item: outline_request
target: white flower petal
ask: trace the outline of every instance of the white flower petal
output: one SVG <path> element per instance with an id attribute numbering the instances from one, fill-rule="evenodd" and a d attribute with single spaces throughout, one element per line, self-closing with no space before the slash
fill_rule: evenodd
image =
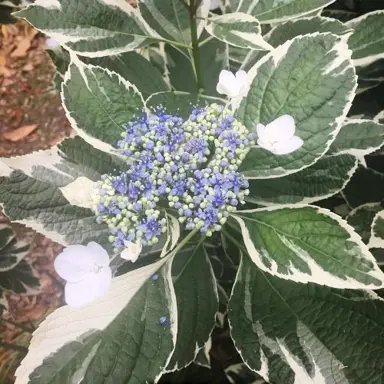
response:
<path id="1" fill-rule="evenodd" d="M 239 89 L 240 89 L 237 83 L 235 75 L 231 72 L 226 70 L 222 70 L 219 76 L 219 81 L 216 89 L 218 93 L 227 95 L 228 97 L 233 98 L 237 97 L 239 93 Z"/>
<path id="2" fill-rule="evenodd" d="M 93 269 L 95 264 L 92 255 L 89 251 L 86 246 L 80 245 L 73 245 L 64 249 L 64 251 L 57 256 L 54 262 L 54 267 L 59 276 L 69 282 L 76 282 L 81 280 Z"/>
<path id="3" fill-rule="evenodd" d="M 239 96 L 241 97 L 245 97 L 248 93 L 250 87 L 248 73 L 242 70 L 239 71 L 235 73 L 237 74 L 235 75 L 236 79 L 239 89 Z"/>
<path id="4" fill-rule="evenodd" d="M 273 152 L 274 149 L 273 148 L 271 144 L 260 139 L 259 140 L 258 138 L 257 143 L 260 147 L 269 151 Z"/>
<path id="5" fill-rule="evenodd" d="M 285 155 L 294 152 L 300 148 L 303 144 L 303 140 L 299 137 L 297 136 L 293 136 L 293 137 L 286 141 L 282 141 L 274 144 L 274 149 L 273 153 L 277 155 Z"/>
<path id="6" fill-rule="evenodd" d="M 110 262 L 110 260 L 109 256 L 107 252 L 102 246 L 95 242 L 92 242 L 88 243 L 87 248 L 89 251 L 94 262 L 99 266 L 108 266 Z"/>
<path id="7" fill-rule="evenodd" d="M 129 244 L 126 244 L 127 248 L 121 253 L 121 258 L 126 259 L 124 260 L 129 260 L 134 263 L 138 258 L 140 253 L 141 253 L 142 247 L 141 243 L 140 242 L 138 243 L 129 242 Z"/>
<path id="8" fill-rule="evenodd" d="M 257 134 L 258 138 L 258 140 L 263 141 L 267 140 L 266 139 L 266 137 L 265 126 L 262 124 L 257 124 L 256 127 Z"/>
<path id="9" fill-rule="evenodd" d="M 279 141 L 284 141 L 291 138 L 295 132 L 295 122 L 292 116 L 286 114 L 281 116 L 270 123 L 266 127 L 266 133 L 269 142 L 273 143 Z"/>
<path id="10" fill-rule="evenodd" d="M 78 307 L 83 306 L 93 301 L 102 296 L 107 292 L 109 288 L 111 283 L 112 277 L 111 269 L 108 267 L 104 267 L 97 273 L 91 273 L 86 275 L 84 279 L 78 282 L 74 283 L 67 283 L 65 287 L 65 300 L 67 304 L 71 306 Z"/>

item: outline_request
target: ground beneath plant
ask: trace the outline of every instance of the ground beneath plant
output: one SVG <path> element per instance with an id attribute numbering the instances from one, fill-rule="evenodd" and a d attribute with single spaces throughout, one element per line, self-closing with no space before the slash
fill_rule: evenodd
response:
<path id="1" fill-rule="evenodd" d="M 20 155 L 51 147 L 70 134 L 71 129 L 61 105 L 60 98 L 53 84 L 54 68 L 46 52 L 45 37 L 24 22 L 18 22 L 11 25 L 2 25 L 0 32 L 0 157 Z M 33 296 L 22 296 L 8 293 L 9 310 L 0 321 L 0 343 L 11 344 L 5 348 L 0 347 L 0 384 L 12 383 L 14 371 L 24 354 L 21 347 L 27 347 L 31 335 L 10 323 L 22 325 L 28 329 L 34 329 L 45 318 L 47 314 L 62 304 L 62 283 L 53 268 L 53 260 L 60 251 L 62 247 L 29 229 L 17 224 L 12 224 L 18 238 L 31 243 L 31 249 L 25 259 L 33 266 L 40 281 L 41 287 L 40 294 Z M 0 214 L 0 223 L 7 222 L 6 217 Z"/>

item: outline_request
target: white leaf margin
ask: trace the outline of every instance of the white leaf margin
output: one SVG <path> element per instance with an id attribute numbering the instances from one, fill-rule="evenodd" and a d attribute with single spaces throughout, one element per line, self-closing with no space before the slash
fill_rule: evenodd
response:
<path id="1" fill-rule="evenodd" d="M 259 21 L 251 15 L 245 13 L 239 12 L 234 13 L 230 13 L 221 15 L 216 15 L 208 19 L 205 28 L 208 33 L 212 36 L 230 45 L 233 45 L 242 48 L 248 48 L 254 50 L 266 50 L 270 51 L 274 49 L 271 45 L 267 43 L 261 34 L 261 30 Z M 223 39 L 214 32 L 214 27 L 216 23 L 221 27 L 225 24 L 231 25 L 231 23 L 238 23 L 241 22 L 253 22 L 259 26 L 259 33 L 250 33 L 233 30 L 230 31 L 238 37 L 244 40 L 244 45 L 235 44 L 227 39 Z"/>
<path id="2" fill-rule="evenodd" d="M 382 125 L 383 129 L 383 136 L 382 141 L 378 146 L 368 147 L 364 149 L 356 148 L 343 149 L 338 151 L 332 152 L 332 155 L 348 154 L 356 157 L 363 166 L 367 168 L 367 165 L 364 157 L 372 153 L 381 148 L 384 144 L 384 125 Z M 371 123 L 380 124 L 378 121 L 366 119 L 347 118 L 342 125 L 340 129 L 350 124 Z"/>
<path id="3" fill-rule="evenodd" d="M 378 237 L 375 231 L 375 229 L 376 223 L 379 219 L 384 220 L 384 210 L 382 210 L 377 213 L 374 218 L 371 227 L 371 236 L 368 243 L 368 247 L 371 248 L 384 248 L 384 238 Z"/>
<path id="4" fill-rule="evenodd" d="M 15 374 L 16 378 L 15 384 L 29 384 L 29 375 L 42 364 L 43 360 L 66 344 L 77 339 L 81 335 L 91 330 L 104 330 L 127 305 L 147 280 L 167 262 L 165 273 L 170 296 L 168 301 L 173 304 L 170 308 L 170 328 L 174 346 L 167 360 L 169 362 L 176 344 L 177 332 L 177 313 L 176 296 L 173 287 L 169 257 L 148 266 L 139 269 L 113 279 L 111 287 L 106 295 L 97 301 L 80 308 L 72 308 L 68 306 L 61 307 L 47 317 L 34 332 L 27 355 L 22 361 Z M 159 380 L 163 373 L 162 371 L 157 377 L 155 383 Z"/>
<path id="5" fill-rule="evenodd" d="M 123 47 L 104 49 L 105 50 L 87 52 L 83 51 L 77 51 L 69 47 L 67 43 L 74 43 L 80 41 L 94 41 L 96 37 L 90 34 L 86 37 L 77 35 L 77 36 L 73 33 L 75 29 L 62 29 L 58 28 L 54 29 L 41 29 L 33 25 L 35 29 L 44 34 L 49 36 L 68 51 L 87 57 L 100 57 L 114 55 L 134 50 L 131 46 L 136 42 L 138 46 L 147 39 L 151 38 L 160 40 L 161 38 L 145 21 L 142 17 L 138 7 L 134 8 L 126 0 L 99 0 L 105 5 L 119 9 L 130 17 L 134 17 L 137 24 L 143 30 L 143 36 L 136 35 L 135 41 L 129 43 Z M 38 0 L 33 3 L 30 3 L 25 9 L 38 6 L 48 9 L 61 9 L 61 3 L 57 0 Z M 101 38 L 105 38 L 109 36 L 98 36 Z M 27 21 L 24 17 L 19 17 L 21 18 Z"/>
<path id="6" fill-rule="evenodd" d="M 301 35 L 287 41 L 264 56 L 250 69 L 248 73 L 249 82 L 251 85 L 258 73 L 260 67 L 271 58 L 276 69 L 281 60 L 285 57 L 290 47 L 294 42 L 308 37 L 325 36 L 331 36 L 336 37 L 339 41 L 333 47 L 332 51 L 336 50 L 339 54 L 338 58 L 329 64 L 324 70 L 325 73 L 332 71 L 336 68 L 345 60 L 349 61 L 349 68 L 353 70 L 355 83 L 354 89 L 348 94 L 346 103 L 340 116 L 335 119 L 335 127 L 328 140 L 325 149 L 322 154 L 317 157 L 314 161 L 299 168 L 287 171 L 286 169 L 283 174 L 275 175 L 268 175 L 247 177 L 247 179 L 266 179 L 279 178 L 291 174 L 296 173 L 316 163 L 329 149 L 340 130 L 345 120 L 350 109 L 358 87 L 356 71 L 351 59 L 352 51 L 348 48 L 347 41 L 347 37 L 350 35 L 339 36 L 328 32 L 324 33 L 315 33 Z M 254 130 L 256 129 L 256 123 L 255 125 Z M 235 112 L 238 107 L 233 111 Z M 252 127 L 248 127 L 250 130 Z"/>
<path id="7" fill-rule="evenodd" d="M 45 168 L 46 170 L 54 172 L 73 181 L 76 179 L 70 174 L 65 172 L 57 167 L 57 165 L 65 163 L 65 159 L 59 155 L 60 150 L 57 145 L 47 150 L 40 150 L 24 155 L 5 158 L 0 158 L 0 165 L 4 164 L 3 171 L 0 167 L 0 175 L 9 176 L 12 172 L 12 170 L 17 170 L 21 171 L 28 176 L 40 181 L 47 182 L 46 179 L 39 177 L 38 173 L 34 173 L 34 168 L 37 167 Z M 55 181 L 51 178 L 52 185 L 55 185 Z"/>
<path id="8" fill-rule="evenodd" d="M 71 70 L 72 66 L 76 66 L 79 70 L 90 93 L 92 92 L 88 85 L 87 74 L 86 76 L 85 70 L 93 71 L 93 69 L 96 69 L 106 73 L 109 77 L 116 76 L 121 84 L 125 87 L 128 92 L 132 89 L 135 93 L 139 95 L 142 102 L 143 107 L 145 106 L 145 102 L 137 87 L 132 84 L 117 73 L 108 69 L 98 66 L 84 63 L 78 59 L 78 58 L 74 53 L 70 52 L 71 60 L 70 64 L 64 76 L 64 79 L 61 85 L 61 95 L 62 105 L 66 115 L 72 127 L 80 137 L 95 148 L 101 151 L 120 157 L 122 157 L 120 153 L 111 145 L 90 135 L 78 126 L 76 120 L 71 115 L 65 104 L 64 87 L 68 87 L 68 83 L 71 79 Z M 116 140 L 120 139 L 116 136 Z"/>
<path id="9" fill-rule="evenodd" d="M 231 215 L 239 224 L 247 251 L 253 262 L 263 271 L 286 280 L 291 280 L 300 283 L 306 283 L 310 282 L 335 288 L 346 289 L 379 289 L 384 287 L 384 274 L 378 266 L 374 257 L 370 252 L 368 246 L 364 244 L 361 238 L 348 223 L 336 214 L 326 209 L 314 206 L 301 204 L 283 205 L 263 208 L 250 210 L 243 210 Z M 348 276 L 345 280 L 333 275 L 329 272 L 322 269 L 320 265 L 304 251 L 299 256 L 298 252 L 303 251 L 292 244 L 286 239 L 284 245 L 290 249 L 306 263 L 311 273 L 311 275 L 299 271 L 292 266 L 290 269 L 291 275 L 282 274 L 278 272 L 278 265 L 273 259 L 269 259 L 271 266 L 269 269 L 264 263 L 260 253 L 253 244 L 248 230 L 244 221 L 236 214 L 259 212 L 266 212 L 284 209 L 299 209 L 301 208 L 310 208 L 320 215 L 324 215 L 330 218 L 346 231 L 350 236 L 348 240 L 354 242 L 363 252 L 366 260 L 373 263 L 374 267 L 371 271 L 367 272 L 368 275 L 382 282 L 380 286 L 371 284 L 366 285 Z M 283 238 L 279 239 L 284 242 Z"/>
<path id="10" fill-rule="evenodd" d="M 167 226 L 168 230 L 167 231 L 167 238 L 161 253 L 160 256 L 161 258 L 165 256 L 169 252 L 174 249 L 180 237 L 180 233 L 181 233 L 179 221 L 173 216 L 168 214 L 166 214 Z"/>
<path id="11" fill-rule="evenodd" d="M 316 363 L 316 359 L 321 358 L 321 355 L 315 356 L 310 348 L 304 346 L 312 345 L 314 340 L 320 342 L 306 326 L 298 320 L 297 335 L 300 342 L 304 347 L 307 356 L 314 368 L 314 376 L 308 374 L 303 365 L 294 354 L 289 349 L 284 339 L 274 339 L 268 338 L 262 328 L 260 322 L 255 323 L 255 331 L 258 335 L 260 346 L 259 354 L 261 358 L 259 370 L 252 368 L 243 354 L 242 348 L 238 345 L 232 335 L 233 325 L 229 316 L 229 325 L 231 337 L 237 350 L 246 366 L 252 371 L 260 375 L 265 381 L 269 382 L 269 372 L 268 359 L 264 354 L 262 346 L 267 346 L 274 354 L 278 356 L 291 367 L 295 375 L 295 383 L 299 384 L 326 384 L 326 379 Z M 357 300 L 375 300 L 384 301 L 376 292 L 369 290 L 364 290 L 365 296 Z M 242 281 L 239 279 L 243 263 L 243 258 L 247 256 L 242 255 L 232 290 L 230 295 L 230 299 L 232 298 L 237 281 Z M 328 354 L 329 350 L 322 344 L 316 343 L 317 346 L 316 351 L 322 351 Z M 324 361 L 335 361 L 334 356 L 327 356 Z M 337 361 L 338 367 L 342 367 L 342 364 Z"/>
<path id="12" fill-rule="evenodd" d="M 299 17 L 304 16 L 313 13 L 317 11 L 321 12 L 323 10 L 322 9 L 335 2 L 337 0 L 329 0 L 327 3 L 317 7 L 311 9 L 311 10 L 299 12 L 295 14 L 284 16 L 277 18 L 273 19 L 259 20 L 261 24 L 268 24 L 279 23 L 294 19 L 301 18 Z M 250 14 L 259 1 L 260 0 L 254 0 L 250 5 L 246 12 L 246 13 Z M 243 0 L 241 0 L 236 11 L 240 11 L 239 10 L 242 4 Z M 275 10 L 273 9 L 269 9 L 268 11 L 262 13 L 274 12 L 273 11 Z M 256 17 L 261 15 L 259 14 L 258 14 L 254 16 Z M 283 4 L 283 6 L 285 5 L 287 4 Z"/>
<path id="13" fill-rule="evenodd" d="M 354 59 L 353 62 L 356 67 L 358 66 L 362 66 L 363 67 L 368 65 L 380 59 L 384 58 L 384 52 L 382 52 L 377 54 L 369 56 L 364 57 L 359 59 Z M 345 21 L 345 25 L 349 27 L 354 29 L 361 22 L 373 15 L 382 14 L 384 14 L 384 10 L 377 10 L 365 14 L 359 17 L 350 20 L 346 22 Z"/>
<path id="14" fill-rule="evenodd" d="M 320 200 L 326 199 L 335 195 L 344 189 L 350 181 L 357 169 L 359 164 L 358 160 L 355 156 L 355 165 L 351 168 L 347 174 L 347 177 L 342 186 L 336 190 L 332 192 L 321 195 L 318 195 L 310 197 L 303 197 L 302 200 L 296 202 L 293 204 L 311 204 Z M 289 206 L 293 203 L 287 203 L 287 205 L 280 203 L 275 203 L 256 198 L 252 198 L 249 194 L 245 199 L 247 201 L 262 205 L 266 207 L 279 205 L 280 206 Z M 342 153 L 336 153 L 338 154 L 327 155 L 327 157 L 331 157 L 336 156 Z"/>
<path id="15" fill-rule="evenodd" d="M 194 363 L 199 353 L 202 352 L 206 355 L 210 362 L 209 356 L 209 352 L 212 346 L 212 342 L 211 337 L 216 325 L 216 316 L 218 312 L 217 309 L 214 321 L 207 340 L 205 341 L 203 345 L 199 345 L 199 343 L 195 340 L 195 347 L 194 356 L 192 360 L 190 360 L 188 364 L 179 367 L 177 362 L 173 367 L 166 367 L 164 371 L 166 373 L 170 373 L 180 371 Z M 208 266 L 212 279 L 214 291 L 215 296 L 219 307 L 219 301 L 218 286 L 216 277 L 214 273 L 213 267 L 211 262 L 207 251 L 201 242 L 206 262 Z M 187 266 L 189 261 L 186 266 L 182 269 L 184 270 Z M 174 278 L 177 279 L 181 274 Z M 197 248 L 200 244 L 196 246 Z"/>

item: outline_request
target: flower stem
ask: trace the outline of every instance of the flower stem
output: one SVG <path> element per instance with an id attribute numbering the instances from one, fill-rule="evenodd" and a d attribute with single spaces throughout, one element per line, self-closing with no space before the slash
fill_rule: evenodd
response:
<path id="1" fill-rule="evenodd" d="M 170 252 L 174 254 L 175 254 L 181 250 L 188 242 L 199 230 L 199 228 L 196 228 L 188 234 L 176 247 L 175 249 Z"/>
<path id="2" fill-rule="evenodd" d="M 196 78 L 197 85 L 197 89 L 199 93 L 204 89 L 201 66 L 200 51 L 198 39 L 197 26 L 197 20 L 195 12 L 194 7 L 191 7 L 189 14 L 191 34 L 192 50 L 193 59 Z"/>

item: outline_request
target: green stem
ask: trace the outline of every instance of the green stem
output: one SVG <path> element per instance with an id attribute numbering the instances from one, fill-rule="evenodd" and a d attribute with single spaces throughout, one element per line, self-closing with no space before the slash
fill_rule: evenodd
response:
<path id="1" fill-rule="evenodd" d="M 197 25 L 197 21 L 195 13 L 193 10 L 190 10 L 189 18 L 190 18 L 191 39 L 192 43 L 192 52 L 195 71 L 198 93 L 204 88 L 201 68 L 201 64 L 199 44 L 198 40 Z"/>
<path id="2" fill-rule="evenodd" d="M 175 254 L 181 250 L 188 242 L 199 230 L 199 228 L 196 228 L 188 234 L 176 247 L 173 251 L 170 251 L 174 254 Z"/>
<path id="3" fill-rule="evenodd" d="M 27 327 L 24 326 L 13 322 L 12 321 L 1 318 L 0 320 L 4 322 L 12 325 L 20 329 L 25 332 L 32 333 L 34 332 L 34 329 Z"/>
<path id="4" fill-rule="evenodd" d="M 0 347 L 7 349 L 11 349 L 19 352 L 26 353 L 28 352 L 28 348 L 19 345 L 6 343 L 4 342 L 0 342 Z"/>

